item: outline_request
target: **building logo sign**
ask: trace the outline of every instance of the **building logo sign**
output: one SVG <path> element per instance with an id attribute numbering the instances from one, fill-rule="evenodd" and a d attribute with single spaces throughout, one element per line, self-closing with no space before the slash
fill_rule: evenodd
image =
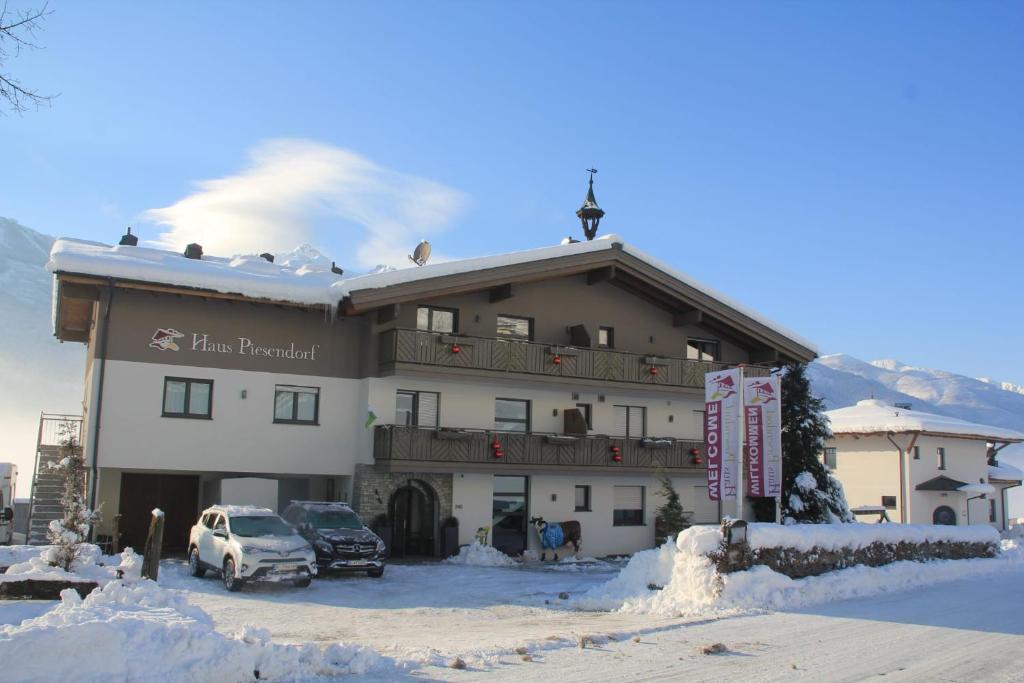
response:
<path id="1" fill-rule="evenodd" d="M 179 351 L 180 347 L 175 342 L 175 340 L 184 337 L 184 334 L 172 328 L 159 328 L 153 335 L 148 347 L 163 351 Z"/>
<path id="2" fill-rule="evenodd" d="M 712 378 L 708 381 L 712 391 L 708 399 L 709 401 L 718 400 L 724 400 L 736 394 L 736 386 L 733 374 L 729 373 L 709 373 L 707 377 Z"/>
<path id="3" fill-rule="evenodd" d="M 178 351 L 182 349 L 175 340 L 185 339 L 182 345 L 192 352 L 227 354 L 268 358 L 278 358 L 291 360 L 316 361 L 320 345 L 316 344 L 305 347 L 297 346 L 294 341 L 285 346 L 264 345 L 251 338 L 243 336 L 236 337 L 228 341 L 213 339 L 208 333 L 196 332 L 187 335 L 172 328 L 160 328 L 154 333 L 148 346 L 159 351 Z"/>

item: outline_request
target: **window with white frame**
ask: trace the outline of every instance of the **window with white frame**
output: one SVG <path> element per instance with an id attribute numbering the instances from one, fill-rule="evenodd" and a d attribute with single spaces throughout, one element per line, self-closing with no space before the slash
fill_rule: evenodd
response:
<path id="1" fill-rule="evenodd" d="M 435 427 L 439 426 L 439 393 L 418 391 L 399 390 L 396 394 L 396 412 L 395 425 L 410 426 Z"/>
<path id="2" fill-rule="evenodd" d="M 937 447 L 937 468 L 940 470 L 945 470 L 947 465 L 946 458 L 946 451 L 944 447 Z"/>
<path id="3" fill-rule="evenodd" d="M 614 506 L 613 511 L 613 526 L 639 526 L 644 524 L 644 514 L 645 492 L 643 486 L 613 486 L 613 493 Z"/>
<path id="4" fill-rule="evenodd" d="M 614 405 L 614 425 L 613 436 L 628 438 L 643 438 L 646 434 L 646 408 L 638 406 Z"/>
<path id="5" fill-rule="evenodd" d="M 837 449 L 834 447 L 826 447 L 824 450 L 824 465 L 831 470 L 835 470 L 837 466 Z"/>

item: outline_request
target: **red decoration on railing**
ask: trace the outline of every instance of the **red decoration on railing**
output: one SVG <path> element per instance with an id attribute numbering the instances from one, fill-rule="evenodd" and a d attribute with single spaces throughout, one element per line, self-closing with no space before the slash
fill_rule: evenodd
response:
<path id="1" fill-rule="evenodd" d="M 622 462 L 621 448 L 617 445 L 612 445 L 610 448 L 612 455 L 611 457 L 612 461 L 617 463 Z"/>
<path id="2" fill-rule="evenodd" d="M 494 439 L 492 443 L 491 444 L 491 448 L 495 450 L 501 449 L 501 445 L 496 436 Z"/>
<path id="3" fill-rule="evenodd" d="M 694 464 L 698 465 L 702 464 L 703 460 L 702 459 L 699 455 L 693 457 L 693 460 Z"/>
<path id="4" fill-rule="evenodd" d="M 453 344 L 451 348 L 451 353 L 456 354 L 460 353 L 461 349 L 461 347 L 457 344 Z"/>
<path id="5" fill-rule="evenodd" d="M 613 461 L 618 463 L 622 462 L 622 455 L 617 453 L 612 455 L 612 459 Z"/>
<path id="6" fill-rule="evenodd" d="M 657 375 L 658 373 L 658 368 L 654 366 L 652 366 L 649 371 L 652 376 Z"/>
<path id="7" fill-rule="evenodd" d="M 562 362 L 561 358 L 558 354 L 553 357 L 553 363 L 556 365 L 560 365 Z"/>
<path id="8" fill-rule="evenodd" d="M 693 456 L 698 456 L 700 453 L 700 449 L 695 447 L 690 449 L 689 453 Z"/>
<path id="9" fill-rule="evenodd" d="M 498 449 L 494 451 L 494 457 L 499 459 L 503 457 L 504 454 L 502 449 Z"/>

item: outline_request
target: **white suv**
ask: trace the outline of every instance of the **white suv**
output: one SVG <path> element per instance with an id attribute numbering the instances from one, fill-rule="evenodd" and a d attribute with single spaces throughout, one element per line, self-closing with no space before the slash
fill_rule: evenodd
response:
<path id="1" fill-rule="evenodd" d="M 307 541 L 297 534 L 296 530 L 268 508 L 217 505 L 204 510 L 198 523 L 191 528 L 189 543 L 189 567 L 192 577 L 203 577 L 207 570 L 221 572 L 226 590 L 237 591 L 249 580 L 291 581 L 298 587 L 307 587 L 316 573 L 316 559 L 313 549 Z"/>

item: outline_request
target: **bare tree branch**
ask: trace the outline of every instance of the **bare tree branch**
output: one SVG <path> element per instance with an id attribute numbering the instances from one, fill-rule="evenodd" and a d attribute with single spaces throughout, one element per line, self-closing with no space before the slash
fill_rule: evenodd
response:
<path id="1" fill-rule="evenodd" d="M 39 91 L 23 85 L 19 79 L 4 69 L 8 61 L 19 56 L 22 48 L 44 49 L 34 42 L 37 32 L 41 30 L 46 17 L 52 12 L 45 3 L 41 8 L 11 12 L 8 8 L 7 0 L 4 0 L 3 6 L 0 10 L 0 99 L 6 100 L 9 108 L 20 115 L 31 107 L 39 108 L 44 104 L 49 105 L 57 95 L 44 95 Z"/>

